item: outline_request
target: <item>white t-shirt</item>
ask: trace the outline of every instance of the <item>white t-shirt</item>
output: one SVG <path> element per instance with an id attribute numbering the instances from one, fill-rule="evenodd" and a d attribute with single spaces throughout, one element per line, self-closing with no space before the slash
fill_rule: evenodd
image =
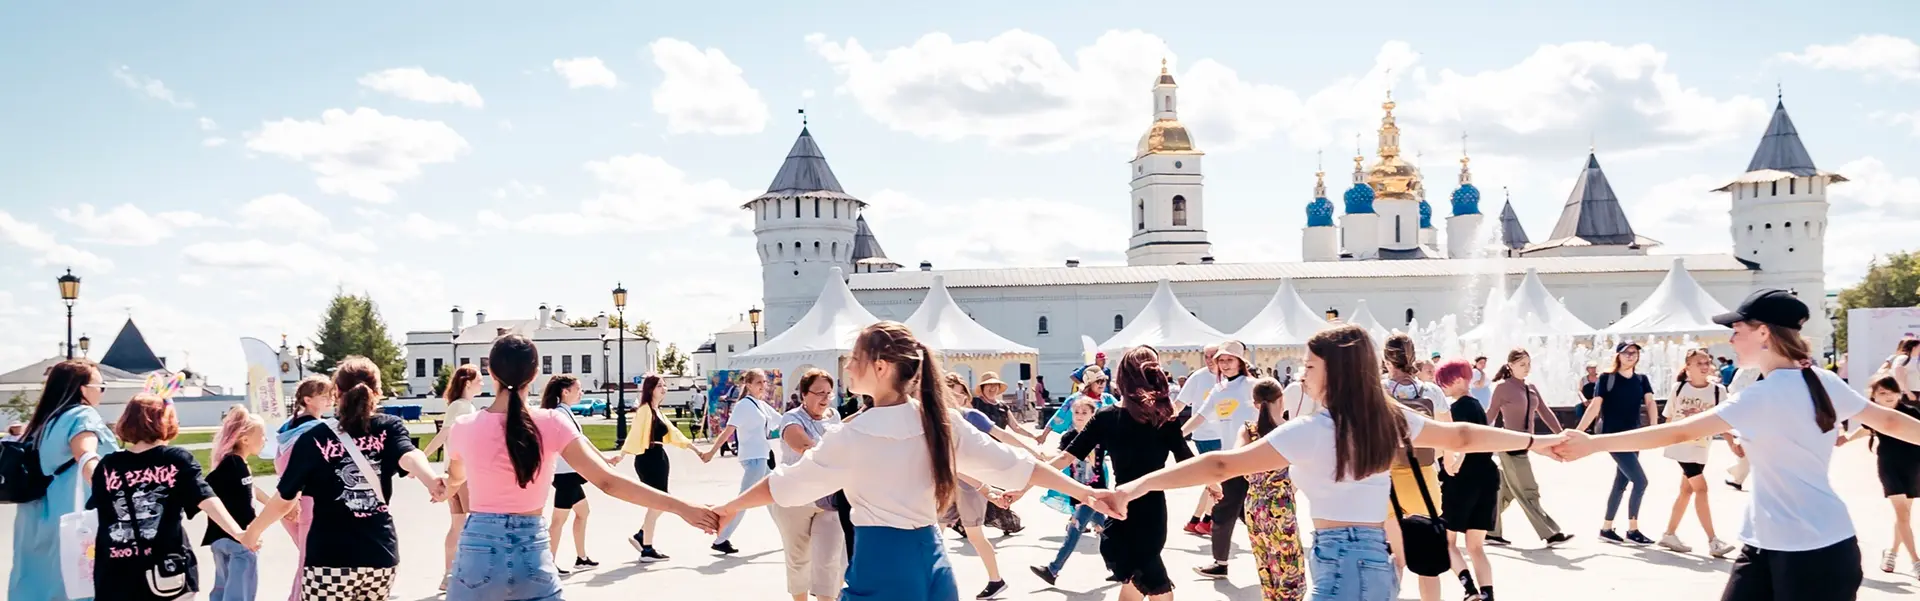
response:
<path id="1" fill-rule="evenodd" d="M 1334 422 L 1330 414 L 1324 411 L 1288 421 L 1264 438 L 1290 463 L 1289 474 L 1296 488 L 1305 495 L 1312 509 L 1312 518 L 1362 523 L 1383 522 L 1389 514 L 1388 496 L 1392 487 L 1388 469 L 1359 480 L 1335 481 L 1336 454 Z M 1415 411 L 1404 408 L 1400 411 L 1407 421 L 1410 437 L 1417 436 L 1428 420 Z"/>
<path id="2" fill-rule="evenodd" d="M 1238 434 L 1247 423 L 1257 418 L 1259 410 L 1252 397 L 1252 378 L 1241 376 L 1215 385 L 1195 412 L 1203 417 L 1206 424 L 1212 424 L 1215 433 L 1235 433 L 1235 436 L 1221 436 L 1222 449 L 1230 449 L 1238 447 Z"/>
<path id="3" fill-rule="evenodd" d="M 564 415 L 576 434 L 584 435 L 581 428 L 570 409 L 563 406 L 553 410 Z M 554 474 L 565 474 L 576 473 L 575 469 L 571 467 L 563 457 L 556 457 Z"/>
<path id="4" fill-rule="evenodd" d="M 1182 387 L 1179 395 L 1175 397 L 1177 401 L 1193 408 L 1197 412 L 1209 393 L 1218 382 L 1218 378 L 1212 371 L 1203 369 L 1190 374 L 1187 383 Z M 1212 420 L 1205 420 L 1192 433 L 1191 438 L 1196 441 L 1210 441 L 1222 439 L 1222 435 Z"/>
<path id="5" fill-rule="evenodd" d="M 1469 393 L 1481 403 L 1484 409 L 1490 409 L 1492 393 L 1492 383 L 1483 370 L 1474 367 Z"/>
<path id="6" fill-rule="evenodd" d="M 1320 412 L 1323 407 L 1316 399 L 1304 394 L 1301 383 L 1297 381 L 1287 385 L 1283 390 L 1282 403 L 1289 416 L 1289 421 L 1296 420 Z"/>
<path id="7" fill-rule="evenodd" d="M 1809 390 L 1798 369 L 1777 370 L 1723 402 L 1716 413 L 1740 434 L 1752 470 L 1749 483 L 1752 499 L 1742 519 L 1740 538 L 1746 543 L 1765 550 L 1790 552 L 1820 549 L 1856 535 L 1845 504 L 1832 488 L 1828 475 L 1837 433 L 1818 431 Z M 1868 401 L 1834 374 L 1820 369 L 1813 370 L 1831 398 L 1837 420 L 1850 420 L 1865 408 Z"/>
<path id="8" fill-rule="evenodd" d="M 1894 367 L 1907 366 L 1906 381 L 1901 383 L 1909 390 L 1920 390 L 1920 366 L 1912 365 L 1910 357 L 1903 355 L 1895 355 L 1890 360 L 1891 364 L 1889 369 Z"/>
<path id="9" fill-rule="evenodd" d="M 458 418 L 478 411 L 478 409 L 469 399 L 458 399 L 448 403 L 443 419 L 445 424 L 450 424 Z"/>
<path id="10" fill-rule="evenodd" d="M 1668 422 L 1678 421 L 1704 412 L 1711 409 L 1727 396 L 1721 385 L 1710 381 L 1706 387 L 1695 387 L 1690 384 L 1676 384 L 1677 391 L 1667 402 L 1662 414 Z M 1681 462 L 1701 464 L 1707 463 L 1710 453 L 1711 436 L 1667 446 L 1663 453 L 1665 457 Z"/>
<path id="11" fill-rule="evenodd" d="M 776 427 L 779 422 L 779 414 L 765 403 L 744 395 L 733 407 L 726 425 L 735 429 L 735 437 L 738 442 L 738 458 L 742 461 L 764 461 L 769 457 L 772 450 L 769 440 L 777 435 Z"/>

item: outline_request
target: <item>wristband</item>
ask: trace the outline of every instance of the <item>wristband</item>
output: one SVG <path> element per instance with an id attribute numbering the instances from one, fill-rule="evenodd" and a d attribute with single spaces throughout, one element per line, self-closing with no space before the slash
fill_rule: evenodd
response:
<path id="1" fill-rule="evenodd" d="M 1527 445 L 1522 451 L 1530 451 L 1531 447 L 1535 444 L 1536 437 L 1532 435 L 1528 435 L 1529 441 Z"/>

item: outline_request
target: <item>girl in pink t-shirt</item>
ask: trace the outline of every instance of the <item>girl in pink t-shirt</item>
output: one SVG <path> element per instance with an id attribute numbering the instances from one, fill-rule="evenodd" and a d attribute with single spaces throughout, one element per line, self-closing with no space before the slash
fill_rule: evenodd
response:
<path id="1" fill-rule="evenodd" d="M 500 393 L 488 409 L 458 419 L 448 428 L 448 490 L 466 485 L 471 494 L 471 512 L 458 544 L 447 599 L 451 601 L 478 601 L 520 599 L 560 599 L 558 575 L 550 555 L 545 516 L 555 457 L 564 457 L 582 476 L 609 495 L 642 506 L 665 510 L 708 532 L 716 531 L 719 519 L 712 511 L 686 502 L 614 473 L 565 415 L 553 410 L 531 408 L 526 404 L 540 354 L 532 340 L 516 335 L 497 338 L 489 354 L 490 372 Z M 501 565 L 514 573 L 498 574 Z"/>

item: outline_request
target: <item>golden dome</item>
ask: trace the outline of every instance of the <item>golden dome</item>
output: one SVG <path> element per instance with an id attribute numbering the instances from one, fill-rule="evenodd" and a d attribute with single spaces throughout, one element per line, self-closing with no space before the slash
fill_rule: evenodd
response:
<path id="1" fill-rule="evenodd" d="M 1176 119 L 1158 119 L 1141 138 L 1138 144 L 1136 158 L 1150 154 L 1161 153 L 1196 153 L 1192 139 L 1186 128 Z"/>
<path id="2" fill-rule="evenodd" d="M 1369 185 L 1374 188 L 1376 198 L 1389 198 L 1414 199 L 1414 195 L 1420 186 L 1421 175 L 1417 167 L 1403 161 L 1397 155 L 1383 158 L 1370 169 L 1367 180 Z"/>

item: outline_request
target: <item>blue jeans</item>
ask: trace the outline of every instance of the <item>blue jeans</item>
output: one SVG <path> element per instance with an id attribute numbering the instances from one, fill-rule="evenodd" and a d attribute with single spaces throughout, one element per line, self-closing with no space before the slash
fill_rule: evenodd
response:
<path id="1" fill-rule="evenodd" d="M 1321 529 L 1315 532 L 1308 562 L 1312 583 L 1310 601 L 1387 601 L 1395 598 L 1399 588 L 1399 574 L 1390 560 L 1385 530 L 1378 526 Z"/>
<path id="2" fill-rule="evenodd" d="M 1193 442 L 1197 453 L 1202 454 L 1221 450 L 1223 445 L 1221 439 L 1203 440 L 1194 438 Z"/>
<path id="3" fill-rule="evenodd" d="M 1077 545 L 1083 534 L 1081 529 L 1101 516 L 1089 505 L 1083 503 L 1076 506 L 1067 526 L 1065 539 L 1055 558 L 1047 567 L 1056 575 L 1060 573 L 1070 556 L 1077 549 Z"/>
<path id="4" fill-rule="evenodd" d="M 251 601 L 255 600 L 258 583 L 258 559 L 256 554 L 229 537 L 214 542 L 211 546 L 214 563 L 214 581 L 207 601 Z"/>
<path id="5" fill-rule="evenodd" d="M 548 526 L 545 517 L 488 513 L 471 513 L 458 540 L 452 575 L 446 596 L 447 601 L 560 601 L 561 593 L 557 572 L 549 552 Z"/>
<path id="6" fill-rule="evenodd" d="M 771 471 L 767 464 L 767 459 L 762 457 L 742 458 L 740 463 L 743 469 L 740 491 L 744 492 L 751 488 L 769 475 Z M 725 525 L 715 540 L 715 544 L 728 541 L 731 535 L 745 518 L 745 513 L 740 513 L 732 521 Z"/>
<path id="7" fill-rule="evenodd" d="M 1647 477 L 1639 461 L 1639 452 L 1613 452 L 1609 454 L 1615 462 L 1617 467 L 1616 474 L 1608 498 L 1606 510 L 1606 520 L 1610 521 L 1614 519 L 1625 491 L 1631 484 L 1632 490 L 1628 505 L 1628 519 L 1637 521 L 1648 482 Z"/>
<path id="8" fill-rule="evenodd" d="M 950 562 L 936 528 L 931 526 L 909 530 L 878 526 L 857 526 L 854 541 L 855 551 L 847 572 L 845 587 L 840 594 L 839 601 L 958 601 L 959 595 Z"/>

